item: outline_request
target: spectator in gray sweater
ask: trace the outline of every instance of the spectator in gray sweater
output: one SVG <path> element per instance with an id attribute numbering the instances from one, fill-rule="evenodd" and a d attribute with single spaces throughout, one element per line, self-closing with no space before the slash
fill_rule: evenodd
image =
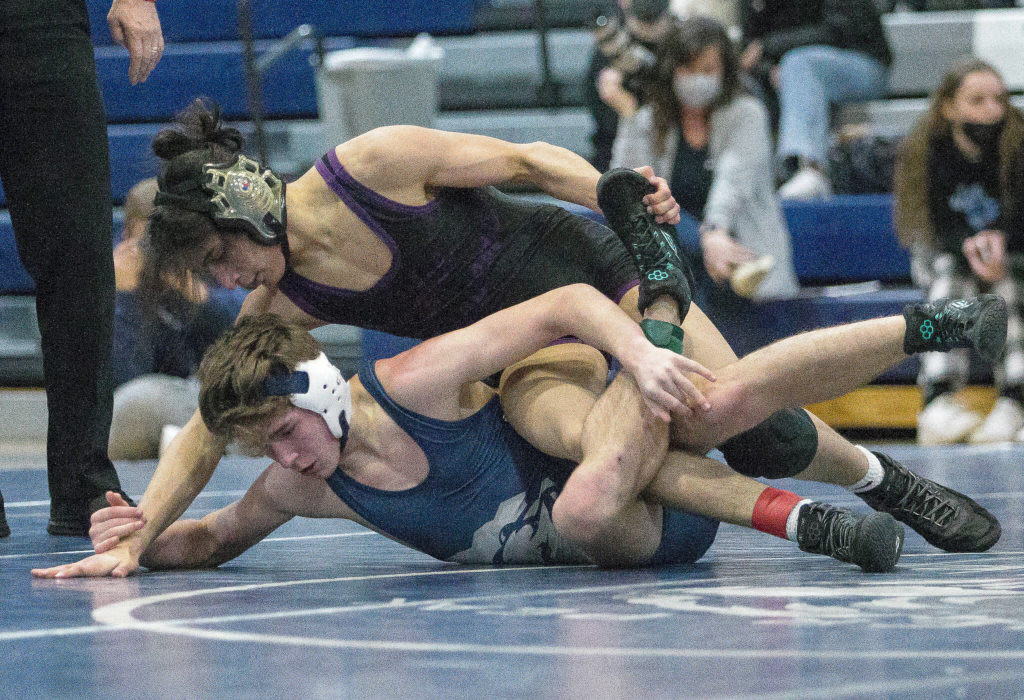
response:
<path id="1" fill-rule="evenodd" d="M 720 305 L 713 297 L 785 298 L 794 295 L 798 286 L 792 263 L 790 241 L 774 191 L 771 166 L 772 149 L 765 110 L 759 101 L 744 93 L 739 82 L 737 58 L 723 26 L 713 19 L 695 16 L 676 25 L 660 50 L 658 78 L 661 89 L 650 90 L 650 103 L 640 108 L 610 80 L 601 86 L 603 99 L 620 113 L 620 124 L 613 150 L 612 165 L 629 167 L 647 162 L 666 177 L 685 217 L 677 227 L 682 244 L 696 257 L 694 268 L 704 268 L 713 293 L 709 303 L 715 311 Z M 729 282 L 732 291 L 723 288 Z"/>

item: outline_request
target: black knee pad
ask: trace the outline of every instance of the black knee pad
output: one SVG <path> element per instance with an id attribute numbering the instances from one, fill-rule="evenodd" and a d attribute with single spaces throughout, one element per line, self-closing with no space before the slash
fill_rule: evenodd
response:
<path id="1" fill-rule="evenodd" d="M 817 450 L 818 442 L 817 429 L 806 411 L 802 409 L 786 409 L 777 412 L 755 427 L 731 438 L 719 447 L 730 467 L 736 471 L 747 476 L 774 479 L 789 477 L 801 472 L 809 466 Z"/>

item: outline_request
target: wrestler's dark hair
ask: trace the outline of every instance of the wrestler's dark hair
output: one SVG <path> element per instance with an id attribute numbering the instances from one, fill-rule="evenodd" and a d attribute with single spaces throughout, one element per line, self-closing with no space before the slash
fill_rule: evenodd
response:
<path id="1" fill-rule="evenodd" d="M 200 382 L 199 410 L 205 424 L 211 432 L 228 440 L 238 438 L 249 448 L 265 446 L 266 436 L 259 433 L 265 422 L 290 406 L 288 396 L 266 396 L 264 381 L 269 375 L 292 372 L 299 363 L 317 358 L 322 350 L 319 343 L 302 327 L 272 314 L 245 316 L 209 347 L 201 362 L 198 374 Z"/>
<path id="2" fill-rule="evenodd" d="M 688 65 L 710 46 L 718 47 L 722 59 L 723 71 L 721 93 L 710 107 L 712 111 L 731 102 L 737 95 L 744 92 L 740 79 L 739 59 L 725 27 L 718 21 L 709 17 L 695 16 L 675 23 L 659 45 L 656 78 L 657 83 L 648 93 L 653 110 L 654 140 L 655 152 L 663 153 L 668 133 L 680 124 L 681 110 L 673 88 L 674 75 L 677 67 Z"/>
<path id="3" fill-rule="evenodd" d="M 149 218 L 147 233 L 142 243 L 143 264 L 140 276 L 138 293 L 144 308 L 153 313 L 162 306 L 180 307 L 181 297 L 179 290 L 193 284 L 192 274 L 201 269 L 202 261 L 200 257 L 204 244 L 217 234 L 239 235 L 233 232 L 219 230 L 207 215 L 171 205 L 155 206 Z M 199 97 L 177 116 L 174 126 L 160 130 L 152 143 L 153 152 L 164 161 L 158 179 L 166 188 L 201 176 L 203 164 L 226 162 L 243 149 L 244 139 L 239 131 L 222 123 L 220 109 L 215 101 Z"/>

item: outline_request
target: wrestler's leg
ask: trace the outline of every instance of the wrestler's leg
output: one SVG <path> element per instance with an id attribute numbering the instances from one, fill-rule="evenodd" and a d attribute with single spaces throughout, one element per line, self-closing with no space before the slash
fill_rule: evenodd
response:
<path id="1" fill-rule="evenodd" d="M 609 566 L 635 566 L 650 561 L 658 547 L 661 537 L 662 507 L 639 500 L 636 496 L 643 484 L 624 487 L 625 479 L 617 478 L 618 469 L 608 476 L 599 468 L 610 455 L 622 455 L 622 463 L 636 465 L 637 478 L 649 479 L 660 463 L 665 449 L 644 453 L 646 442 L 632 441 L 625 436 L 652 430 L 641 425 L 647 412 L 638 409 L 639 396 L 625 391 L 612 392 L 611 397 L 626 404 L 606 405 L 608 409 L 622 411 L 623 417 L 607 444 L 590 445 L 588 458 L 584 458 L 584 427 L 607 383 L 607 365 L 601 352 L 580 343 L 564 343 L 546 348 L 505 370 L 499 388 L 506 418 L 518 432 L 548 454 L 580 463 L 556 501 L 552 511 L 553 520 L 562 534 L 576 542 L 598 563 Z M 597 508 L 592 520 L 583 523 L 578 511 L 592 505 Z M 667 441 L 667 429 L 662 423 L 660 429 L 662 442 Z"/>
<path id="2" fill-rule="evenodd" d="M 1001 531 L 998 521 L 972 499 L 913 473 L 888 456 L 853 445 L 818 420 L 799 410 L 788 414 L 779 409 L 821 401 L 847 392 L 905 358 L 905 353 L 920 350 L 915 319 L 921 310 L 912 304 L 903 315 L 808 332 L 763 348 L 724 369 L 715 369 L 719 381 L 704 390 L 712 408 L 691 418 L 673 421 L 674 440 L 691 443 L 701 450 L 719 442 L 732 468 L 749 476 L 773 478 L 787 476 L 842 485 L 857 494 L 876 510 L 888 512 L 915 529 L 932 544 L 948 551 L 985 551 L 997 541 Z M 978 334 L 971 342 L 980 350 L 996 355 L 1005 335 L 1005 310 L 991 300 L 980 299 L 946 304 L 951 314 L 966 309 L 986 320 L 990 332 Z M 953 336 L 942 341 L 944 346 L 966 340 Z M 784 430 L 796 431 L 796 436 L 784 434 Z"/>
<path id="3" fill-rule="evenodd" d="M 718 462 L 675 451 L 655 467 L 643 499 L 633 494 L 615 513 L 604 515 L 599 525 L 570 533 L 573 523 L 566 524 L 564 492 L 556 502 L 552 512 L 556 526 L 600 564 L 607 566 L 634 566 L 662 561 L 675 561 L 681 551 L 687 561 L 694 557 L 688 535 L 661 531 L 670 514 L 663 512 L 661 503 L 796 541 L 804 551 L 827 554 L 870 570 L 887 570 L 894 565 L 903 531 L 888 517 L 862 516 L 821 504 L 814 504 L 741 475 Z M 500 387 L 503 404 L 519 408 L 514 414 L 535 419 L 540 408 L 559 404 L 563 410 L 556 422 L 561 428 L 548 434 L 549 441 L 561 451 L 554 454 L 577 461 L 585 450 L 571 441 L 583 439 L 583 427 L 602 391 L 606 374 L 603 357 L 589 346 L 573 343 L 546 348 L 534 357 L 507 369 Z M 585 460 L 570 478 L 577 481 L 576 494 L 603 490 L 602 470 Z M 832 546 L 839 541 L 858 544 L 856 548 Z M 649 469 L 645 455 L 640 455 L 641 472 Z M 591 459 L 599 458 L 605 451 L 590 449 Z M 838 538 L 831 535 L 844 530 L 852 534 Z"/>

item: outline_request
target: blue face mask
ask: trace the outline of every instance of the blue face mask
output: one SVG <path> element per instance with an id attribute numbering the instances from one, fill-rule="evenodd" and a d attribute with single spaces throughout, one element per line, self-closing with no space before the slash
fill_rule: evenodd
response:
<path id="1" fill-rule="evenodd" d="M 695 108 L 703 108 L 709 106 L 720 96 L 722 88 L 720 76 L 701 73 L 693 74 L 678 74 L 674 77 L 673 86 L 677 98 L 683 105 Z"/>

